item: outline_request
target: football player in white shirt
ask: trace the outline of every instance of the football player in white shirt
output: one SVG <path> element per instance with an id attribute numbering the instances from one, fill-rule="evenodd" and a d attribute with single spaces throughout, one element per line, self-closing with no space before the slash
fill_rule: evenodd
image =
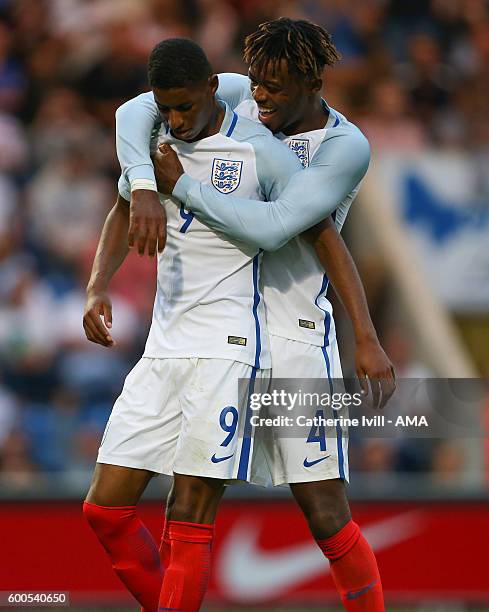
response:
<path id="1" fill-rule="evenodd" d="M 340 229 L 368 164 L 369 148 L 361 132 L 342 115 L 328 106 L 321 96 L 323 67 L 334 64 L 339 57 L 327 31 L 311 23 L 282 18 L 262 25 L 246 40 L 245 58 L 249 65 L 249 79 L 236 75 L 221 75 L 219 94 L 239 112 L 259 120 L 297 153 L 306 169 L 294 177 L 276 201 L 258 204 L 231 196 L 225 199 L 213 189 L 182 173 L 175 155 L 168 147 L 156 156 L 162 188 L 170 192 L 210 226 L 231 236 L 268 250 L 279 250 L 266 256 L 264 274 L 267 315 L 270 329 L 274 377 L 341 377 L 341 371 L 330 304 L 325 297 L 328 282 L 321 263 L 346 305 L 353 322 L 357 341 L 357 371 L 364 385 L 366 375 L 370 380 L 376 400 L 382 406 L 395 389 L 392 367 L 379 345 L 365 308 L 364 298 L 352 262 L 342 257 L 350 278 L 343 278 L 331 249 L 335 237 L 326 217 L 333 212 L 335 225 Z M 272 453 L 272 476 L 275 483 L 288 482 L 309 523 L 312 532 L 322 550 L 332 563 L 333 575 L 346 609 L 382 610 L 383 606 L 381 581 L 373 552 L 351 517 L 344 489 L 347 472 L 346 445 L 340 426 L 332 445 L 313 434 L 302 441 L 302 448 L 295 439 L 278 439 Z M 155 181 L 147 150 L 151 130 L 159 115 L 150 95 L 144 94 L 118 109 L 119 120 L 126 119 L 119 129 L 119 156 L 127 176 Z M 158 216 L 149 192 L 136 193 L 132 203 L 135 214 L 153 224 Z M 144 252 L 144 232 L 138 234 L 140 252 Z M 312 227 L 308 233 L 298 238 L 292 237 Z M 314 445 L 318 446 L 315 455 L 307 450 Z M 132 130 L 125 130 L 130 115 Z M 123 146 L 130 141 L 133 146 L 131 151 Z"/>
<path id="2" fill-rule="evenodd" d="M 161 195 L 167 218 L 166 249 L 158 256 L 157 290 L 152 322 L 143 357 L 129 373 L 109 419 L 99 451 L 93 480 L 84 505 L 84 514 L 109 555 L 115 571 L 146 610 L 198 610 L 205 593 L 215 515 L 226 481 L 250 479 L 253 448 L 249 395 L 260 388 L 260 379 L 267 377 L 270 359 L 263 299 L 259 290 L 261 250 L 210 229 L 179 203 Z M 201 47 L 186 39 L 169 39 L 156 46 L 149 59 L 149 80 L 164 119 L 160 139 L 176 148 L 187 172 L 226 195 L 233 193 L 253 199 L 276 199 L 292 175 L 301 169 L 297 157 L 277 141 L 264 126 L 238 115 L 215 96 L 218 82 Z M 110 303 L 107 293 L 109 281 L 127 254 L 130 187 L 124 175 L 119 182 L 119 200 L 106 219 L 88 286 L 84 325 L 88 339 L 106 346 L 112 345 Z M 162 553 L 169 566 L 163 580 L 158 550 L 151 536 L 136 515 L 136 505 L 149 480 L 156 472 L 175 476 L 168 507 Z M 239 387 L 239 379 L 249 382 Z M 165 240 L 161 233 L 155 240 Z"/>

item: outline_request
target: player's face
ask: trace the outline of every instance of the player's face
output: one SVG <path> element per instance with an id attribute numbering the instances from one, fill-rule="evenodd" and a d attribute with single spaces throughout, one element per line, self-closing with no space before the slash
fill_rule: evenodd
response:
<path id="1" fill-rule="evenodd" d="M 175 88 L 165 89 L 153 88 L 155 101 L 161 114 L 168 124 L 173 136 L 184 141 L 191 142 L 205 137 L 207 129 L 212 119 L 215 106 L 215 94 L 217 87 L 217 79 L 214 75 L 204 82 L 183 88 Z"/>
<path id="2" fill-rule="evenodd" d="M 293 134 L 295 126 L 304 121 L 308 114 L 312 97 L 316 95 L 319 89 L 316 83 L 312 84 L 294 74 L 290 73 L 286 62 L 282 60 L 276 67 L 270 63 L 260 70 L 256 70 L 252 63 L 249 69 L 249 75 L 253 97 L 258 106 L 260 121 L 274 133 L 281 132 L 285 134 Z"/>

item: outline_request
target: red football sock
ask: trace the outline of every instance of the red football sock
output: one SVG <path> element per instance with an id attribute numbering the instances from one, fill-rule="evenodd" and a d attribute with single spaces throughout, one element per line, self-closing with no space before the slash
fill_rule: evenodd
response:
<path id="1" fill-rule="evenodd" d="M 171 548 L 171 544 L 169 539 L 168 526 L 168 521 L 165 519 L 162 535 L 160 542 L 159 553 L 162 570 L 162 579 L 160 582 L 156 593 L 152 595 L 152 601 L 154 598 L 159 599 L 163 577 L 165 571 L 169 564 L 170 560 Z M 148 610 L 142 607 L 140 612 L 153 612 L 150 610 Z"/>
<path id="2" fill-rule="evenodd" d="M 165 572 L 159 603 L 159 611 L 170 610 L 182 612 L 199 612 L 207 587 L 210 567 L 211 545 L 213 537 L 214 526 L 194 523 L 175 521 L 169 521 L 169 537 L 171 544 L 171 554 L 170 563 Z"/>
<path id="3" fill-rule="evenodd" d="M 169 522 L 166 518 L 165 521 L 159 550 L 160 556 L 160 561 L 164 572 L 168 566 L 170 562 L 171 548 L 171 544 L 169 536 Z"/>
<path id="4" fill-rule="evenodd" d="M 84 502 L 83 509 L 84 515 L 106 551 L 111 561 L 114 570 L 124 584 L 142 606 L 149 612 L 157 611 L 158 606 L 158 600 L 162 579 L 162 569 L 157 547 L 153 537 L 136 514 L 135 506 L 110 507 L 96 505 L 88 502 Z"/>
<path id="5" fill-rule="evenodd" d="M 331 569 L 336 587 L 341 596 L 344 607 L 348 612 L 383 612 L 385 609 L 380 575 L 374 553 L 367 541 L 361 533 L 359 526 L 351 519 L 340 531 L 331 537 L 323 540 L 316 540 L 319 546 L 331 564 Z"/>
<path id="6" fill-rule="evenodd" d="M 162 535 L 160 542 L 159 553 L 162 570 L 162 578 L 158 586 L 157 592 L 152 594 L 152 600 L 157 599 L 158 601 L 161 588 L 162 582 L 165 571 L 169 564 L 170 560 L 171 548 L 171 544 L 169 539 L 168 526 L 168 521 L 165 519 Z M 150 610 L 148 610 L 142 607 L 140 612 L 153 612 Z"/>

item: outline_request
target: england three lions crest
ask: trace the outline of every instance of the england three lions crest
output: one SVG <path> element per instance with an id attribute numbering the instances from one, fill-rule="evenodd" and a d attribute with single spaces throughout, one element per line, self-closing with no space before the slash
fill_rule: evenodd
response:
<path id="1" fill-rule="evenodd" d="M 291 139 L 288 144 L 290 149 L 296 154 L 304 168 L 309 167 L 309 140 L 305 139 Z"/>
<path id="2" fill-rule="evenodd" d="M 239 161 L 219 159 L 215 158 L 213 161 L 212 172 L 212 183 L 217 190 L 224 194 L 228 194 L 236 190 L 240 184 L 243 162 Z"/>

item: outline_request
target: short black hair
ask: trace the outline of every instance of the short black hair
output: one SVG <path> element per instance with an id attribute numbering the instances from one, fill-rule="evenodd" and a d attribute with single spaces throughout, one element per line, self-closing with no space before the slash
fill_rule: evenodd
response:
<path id="1" fill-rule="evenodd" d="M 209 61 L 203 49 L 192 40 L 184 38 L 171 38 L 162 41 L 155 46 L 150 55 L 148 63 L 148 78 L 150 87 L 160 89 L 181 88 L 204 81 L 211 76 L 213 72 Z"/>
<path id="2" fill-rule="evenodd" d="M 264 69 L 270 62 L 274 70 L 283 58 L 287 63 L 289 70 L 299 76 L 307 78 L 320 78 L 325 66 L 332 66 L 340 59 L 340 55 L 333 43 L 330 34 L 322 27 L 306 20 L 294 20 L 284 17 L 260 24 L 259 29 L 245 38 L 244 59 L 247 64 L 254 64 L 259 71 Z"/>

